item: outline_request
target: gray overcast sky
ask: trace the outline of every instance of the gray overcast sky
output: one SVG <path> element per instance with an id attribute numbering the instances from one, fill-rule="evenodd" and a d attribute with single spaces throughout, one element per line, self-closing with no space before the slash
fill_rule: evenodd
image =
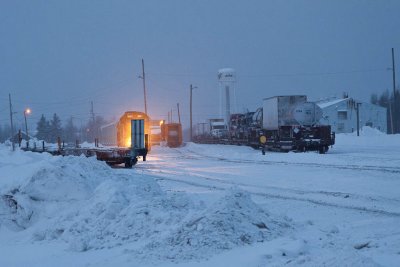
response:
<path id="1" fill-rule="evenodd" d="M 253 110 L 260 106 L 263 98 L 275 95 L 296 94 L 306 94 L 312 100 L 336 95 L 340 96 L 344 91 L 361 100 L 368 101 L 371 93 L 379 93 L 392 88 L 391 72 L 386 69 L 391 66 L 391 47 L 396 49 L 396 61 L 400 63 L 400 1 L 354 1 L 350 0 L 326 1 L 303 0 L 283 1 L 258 1 L 254 0 L 232 1 L 149 0 L 143 1 L 69 1 L 14 1 L 0 0 L 0 124 L 8 123 L 8 92 L 12 95 L 17 123 L 21 123 L 23 118 L 22 111 L 27 106 L 32 107 L 33 113 L 30 119 L 32 128 L 42 113 L 49 117 L 55 112 L 65 118 L 72 115 L 77 118 L 77 124 L 89 118 L 90 100 L 94 101 L 95 113 L 104 116 L 107 120 L 120 115 L 126 110 L 143 110 L 142 81 L 136 77 L 141 73 L 141 58 L 144 58 L 147 76 L 149 113 L 154 118 L 165 118 L 168 111 L 180 102 L 184 122 L 188 122 L 189 83 L 198 87 L 194 92 L 194 113 L 195 122 L 218 115 L 218 88 L 216 75 L 218 68 L 231 67 L 237 70 L 237 93 L 239 110 L 246 108 Z"/>

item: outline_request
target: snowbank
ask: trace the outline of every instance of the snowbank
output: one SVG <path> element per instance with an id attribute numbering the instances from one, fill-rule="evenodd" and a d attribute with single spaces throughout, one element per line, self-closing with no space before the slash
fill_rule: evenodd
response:
<path id="1" fill-rule="evenodd" d="M 233 189 L 215 203 L 205 210 L 201 210 L 191 216 L 172 231 L 163 239 L 154 241 L 145 246 L 138 256 L 156 258 L 162 261 L 167 260 L 178 261 L 183 260 L 204 259 L 208 258 L 212 255 L 241 246 L 248 245 L 273 239 L 282 235 L 284 231 L 289 225 L 284 218 L 279 221 L 272 219 L 270 214 L 265 211 L 252 201 L 249 194 L 243 191 Z"/>
<path id="2" fill-rule="evenodd" d="M 203 259 L 238 246 L 242 246 L 270 240 L 282 234 L 289 224 L 283 219 L 277 220 L 253 202 L 247 193 L 234 189 L 208 208 L 203 202 L 195 203 L 184 193 L 167 193 L 161 189 L 153 177 L 132 172 L 112 169 L 105 164 L 92 158 L 70 156 L 66 157 L 20 151 L 12 152 L 2 146 L 0 153 L 1 190 L 0 195 L 0 228 L 5 227 L 11 231 L 25 232 L 31 242 L 65 242 L 71 251 L 84 251 L 117 247 L 129 245 L 124 253 L 146 261 L 167 260 L 177 262 L 192 259 Z M 16 172 L 16 162 L 29 167 Z"/>

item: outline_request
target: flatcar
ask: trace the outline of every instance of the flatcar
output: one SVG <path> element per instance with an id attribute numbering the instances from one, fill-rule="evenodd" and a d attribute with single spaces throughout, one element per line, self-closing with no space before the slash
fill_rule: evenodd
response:
<path id="1" fill-rule="evenodd" d="M 248 145 L 255 148 L 261 148 L 264 154 L 266 150 L 272 150 L 285 152 L 290 151 L 318 151 L 322 154 L 326 153 L 331 145 L 335 145 L 335 134 L 329 125 L 322 125 L 318 122 L 322 117 L 322 111 L 320 107 L 313 102 L 308 102 L 306 95 L 291 95 L 287 96 L 277 96 L 263 99 L 263 106 L 254 112 L 249 112 L 242 114 L 232 114 L 228 123 L 229 129 L 229 133 L 227 137 L 216 138 L 211 132 L 207 135 L 197 136 L 194 138 L 195 142 L 202 143 Z"/>

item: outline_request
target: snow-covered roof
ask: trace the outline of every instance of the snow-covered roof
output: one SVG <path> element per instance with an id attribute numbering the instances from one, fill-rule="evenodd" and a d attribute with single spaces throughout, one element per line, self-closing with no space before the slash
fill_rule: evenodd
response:
<path id="1" fill-rule="evenodd" d="M 333 105 L 340 103 L 340 102 L 349 100 L 349 98 L 339 98 L 341 99 L 336 99 L 325 102 L 324 101 L 318 102 L 317 101 L 317 105 L 321 108 L 325 108 L 330 106 Z"/>
<path id="2" fill-rule="evenodd" d="M 114 122 L 109 123 L 101 126 L 100 129 L 103 129 L 110 126 L 115 125 L 119 122 L 118 121 L 114 121 Z"/>

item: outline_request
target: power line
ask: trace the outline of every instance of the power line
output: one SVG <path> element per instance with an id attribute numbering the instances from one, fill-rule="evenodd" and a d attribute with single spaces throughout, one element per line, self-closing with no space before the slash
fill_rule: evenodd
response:
<path id="1" fill-rule="evenodd" d="M 245 74 L 247 73 L 238 74 L 238 76 L 245 77 L 279 77 L 302 76 L 318 76 L 339 75 L 359 73 L 381 72 L 385 72 L 388 70 L 385 68 L 380 68 L 378 69 L 364 69 L 352 70 L 332 72 L 320 72 L 298 73 L 279 73 L 265 74 L 267 73 L 261 74 Z M 151 72 L 147 74 L 149 75 L 168 76 L 186 76 L 190 77 L 197 76 L 214 76 L 217 74 L 215 73 L 202 74 L 196 73 L 197 74 L 191 73 L 159 73 Z"/>

